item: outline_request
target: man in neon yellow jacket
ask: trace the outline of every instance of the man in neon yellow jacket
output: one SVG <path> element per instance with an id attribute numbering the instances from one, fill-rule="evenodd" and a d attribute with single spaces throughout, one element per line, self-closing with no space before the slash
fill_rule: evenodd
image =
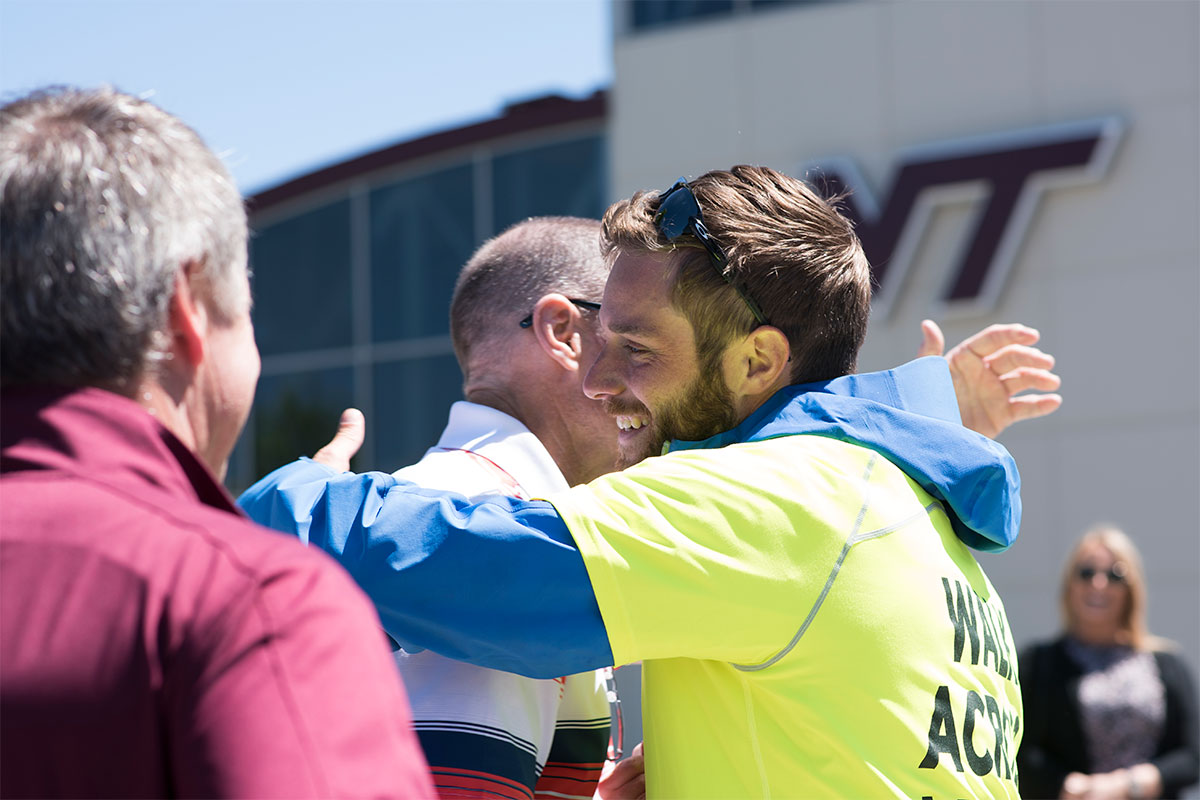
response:
<path id="1" fill-rule="evenodd" d="M 944 361 L 927 358 L 888 373 L 853 375 L 870 303 L 869 268 L 848 222 L 802 183 L 765 168 L 737 167 L 614 205 L 604 219 L 604 240 L 613 265 L 601 308 L 602 341 L 583 387 L 614 416 L 627 469 L 541 501 L 498 500 L 471 506 L 459 497 L 417 489 L 385 474 L 351 475 L 304 460 L 277 471 L 249 490 L 241 502 L 254 519 L 294 533 L 337 556 L 375 601 L 385 628 L 407 648 L 429 647 L 452 657 L 535 676 L 572 673 L 610 663 L 643 662 L 647 793 L 653 797 L 915 797 L 1018 796 L 1014 757 L 1020 738 L 1021 703 L 1013 647 L 1002 603 L 967 548 L 1002 551 L 1016 537 L 1020 508 L 1016 468 L 1002 446 L 962 428 Z"/>

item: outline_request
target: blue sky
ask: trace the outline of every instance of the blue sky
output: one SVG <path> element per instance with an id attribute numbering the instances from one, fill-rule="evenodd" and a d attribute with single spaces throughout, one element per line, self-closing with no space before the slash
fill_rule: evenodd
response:
<path id="1" fill-rule="evenodd" d="M 610 0 L 167 0 L 0 0 L 0 99 L 7 100 L 48 83 L 92 86 L 106 83 L 133 94 L 146 95 L 190 124 L 223 156 L 243 191 L 250 193 L 325 164 L 393 142 L 497 114 L 506 103 L 555 92 L 578 98 L 612 81 Z"/>

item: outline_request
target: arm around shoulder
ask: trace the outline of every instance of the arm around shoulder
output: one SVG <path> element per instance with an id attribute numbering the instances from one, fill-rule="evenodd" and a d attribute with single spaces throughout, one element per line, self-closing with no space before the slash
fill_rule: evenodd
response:
<path id="1" fill-rule="evenodd" d="M 429 649 L 457 660 L 537 678 L 550 678 L 612 665 L 612 652 L 584 562 L 568 528 L 550 503 L 499 497 L 475 504 L 459 494 L 424 489 L 384 473 L 340 473 L 306 459 L 277 470 L 253 486 L 238 501 L 254 521 L 295 535 L 335 557 L 373 601 L 386 631 L 408 650 Z"/>

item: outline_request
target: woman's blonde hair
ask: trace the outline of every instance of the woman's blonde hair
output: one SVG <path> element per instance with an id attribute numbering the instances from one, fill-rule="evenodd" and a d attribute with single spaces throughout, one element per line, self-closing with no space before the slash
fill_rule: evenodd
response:
<path id="1" fill-rule="evenodd" d="M 1144 569 L 1140 553 L 1130 537 L 1122 530 L 1111 524 L 1097 524 L 1084 533 L 1077 542 L 1066 562 L 1062 578 L 1060 598 L 1063 623 L 1069 631 L 1072 627 L 1071 609 L 1068 599 L 1071 584 L 1078 568 L 1080 555 L 1084 548 L 1093 543 L 1099 543 L 1111 552 L 1114 557 L 1125 569 L 1124 577 L 1128 599 L 1119 621 L 1118 642 L 1140 650 L 1156 650 L 1171 646 L 1169 641 L 1149 634 L 1146 623 L 1147 591 Z"/>

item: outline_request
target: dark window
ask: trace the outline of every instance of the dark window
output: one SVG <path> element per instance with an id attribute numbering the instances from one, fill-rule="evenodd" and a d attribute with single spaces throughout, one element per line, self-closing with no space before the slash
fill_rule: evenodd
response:
<path id="1" fill-rule="evenodd" d="M 643 30 L 655 28 L 686 20 L 711 17 L 731 13 L 734 6 L 733 0 L 632 0 L 631 26 L 635 30 Z"/>
<path id="2" fill-rule="evenodd" d="M 445 424 L 451 403 L 462 399 L 461 388 L 462 378 L 454 356 L 447 355 L 377 364 L 374 368 L 374 423 L 368 422 L 375 432 L 375 469 L 392 471 L 416 462 L 430 446 L 435 445 Z"/>
<path id="3" fill-rule="evenodd" d="M 467 165 L 396 183 L 373 191 L 370 196 L 372 340 L 379 342 L 414 337 L 446 334 L 448 330 L 448 308 L 457 273 L 476 245 L 472 177 L 472 168 Z"/>
<path id="4" fill-rule="evenodd" d="M 602 136 L 597 135 L 499 155 L 494 159 L 492 180 L 493 190 L 493 221 L 497 233 L 512 224 L 531 216 L 562 215 L 599 218 L 604 210 L 606 163 L 605 144 Z"/>
<path id="5" fill-rule="evenodd" d="M 768 9 L 799 5 L 812 5 L 829 2 L 841 2 L 845 0 L 628 0 L 631 10 L 629 18 L 631 30 L 636 32 L 666 28 L 682 23 L 736 13 L 740 14 Z"/>
<path id="6" fill-rule="evenodd" d="M 255 330 L 260 352 L 267 355 L 350 345 L 352 341 L 350 255 L 350 207 L 347 199 L 271 225 L 258 231 L 251 239 L 250 254 L 254 272 Z"/>
<path id="7" fill-rule="evenodd" d="M 333 436 L 342 410 L 353 405 L 353 373 L 350 366 L 313 371 L 290 373 L 265 377 L 260 380 L 255 404 L 253 433 L 255 447 L 254 470 L 256 478 L 301 456 L 311 456 Z"/>
<path id="8" fill-rule="evenodd" d="M 224 483 L 227 489 L 235 498 L 263 475 L 256 474 L 253 456 L 253 448 L 252 435 L 250 429 L 246 427 L 242 432 L 232 453 L 228 464 L 228 468 Z"/>

